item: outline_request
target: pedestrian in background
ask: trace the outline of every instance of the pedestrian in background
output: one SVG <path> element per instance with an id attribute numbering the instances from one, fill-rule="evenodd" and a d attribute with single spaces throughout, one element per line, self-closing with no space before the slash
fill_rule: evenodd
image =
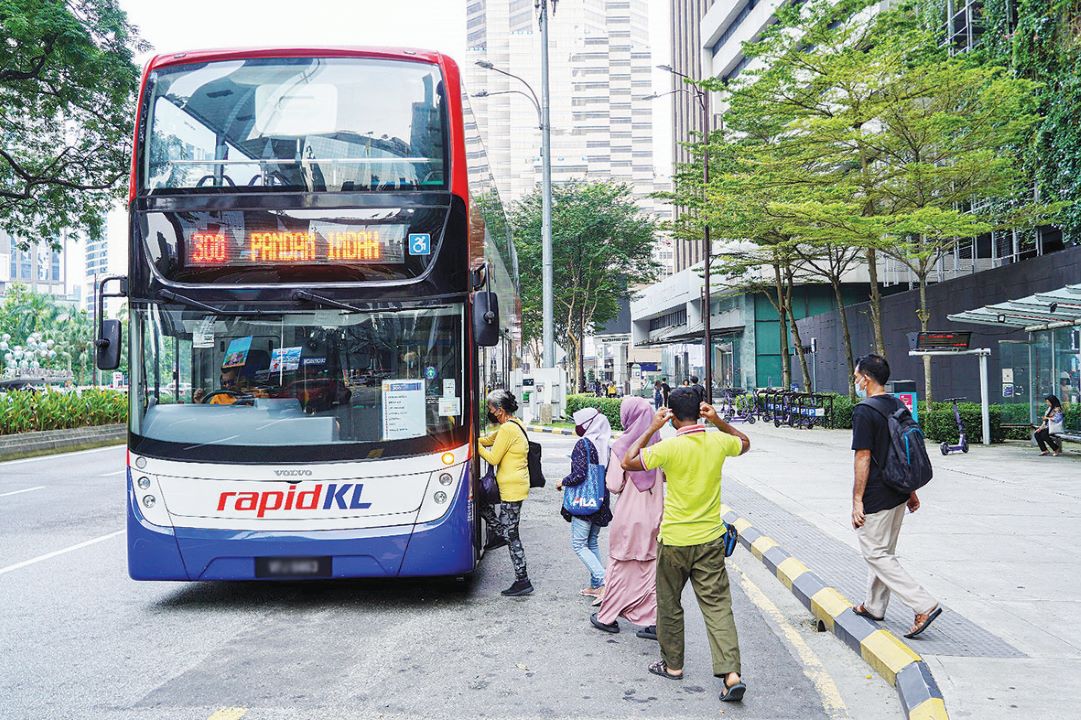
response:
<path id="1" fill-rule="evenodd" d="M 671 392 L 671 388 L 667 381 L 667 378 L 662 378 L 662 391 L 663 399 L 662 406 L 667 406 L 668 402 Z"/>
<path id="2" fill-rule="evenodd" d="M 621 401 L 620 415 L 624 434 L 613 443 L 606 478 L 607 490 L 618 496 L 609 530 L 609 558 L 606 570 L 606 591 L 599 611 L 590 617 L 592 624 L 599 629 L 613 633 L 619 632 L 618 616 L 623 618 L 644 628 L 637 632 L 638 637 L 656 640 L 656 572 L 657 538 L 663 510 L 663 474 L 657 470 L 632 472 L 623 470 L 621 460 L 631 445 L 650 427 L 654 414 L 647 399 L 636 397 L 626 397 Z M 647 447 L 658 441 L 659 436 L 654 434 L 649 437 Z"/>
<path id="3" fill-rule="evenodd" d="M 731 605 L 731 592 L 725 564 L 725 525 L 721 518 L 721 471 L 726 458 L 742 455 L 750 449 L 750 439 L 719 417 L 714 407 L 699 401 L 697 393 L 688 387 L 672 391 L 668 407 L 658 411 L 649 425 L 622 457 L 622 467 L 629 472 L 662 469 L 667 479 L 657 558 L 657 632 L 662 659 L 649 666 L 650 672 L 675 681 L 684 678 L 684 619 L 681 596 L 689 578 L 706 623 L 714 675 L 723 680 L 722 702 L 741 701 L 747 689 L 742 680 L 738 636 Z M 654 434 L 669 421 L 676 427 L 677 435 L 647 447 Z M 701 416 L 722 432 L 709 432 L 697 422 Z"/>
<path id="4" fill-rule="evenodd" d="M 603 464 L 609 457 L 611 438 L 611 426 L 606 416 L 595 408 L 583 408 L 573 414 L 576 434 L 581 438 L 572 449 L 570 473 L 555 488 L 560 491 L 586 482 L 589 464 Z M 599 537 L 601 529 L 607 526 L 612 518 L 607 491 L 599 508 L 595 513 L 584 516 L 571 515 L 565 508 L 561 508 L 561 514 L 571 525 L 571 547 L 589 572 L 591 584 L 579 594 L 600 599 L 605 594 L 605 576 L 604 561 L 599 548 Z"/>
<path id="5" fill-rule="evenodd" d="M 690 387 L 696 391 L 699 395 L 700 402 L 706 402 L 707 400 L 705 387 L 700 382 L 698 377 L 692 374 L 689 379 Z"/>
<path id="6" fill-rule="evenodd" d="M 505 596 L 521 596 L 531 594 L 534 589 L 529 579 L 524 549 L 520 539 L 519 530 L 522 503 L 526 499 L 529 489 L 528 456 L 528 440 L 524 427 L 514 415 L 518 408 L 515 396 L 507 390 L 497 388 L 487 395 L 487 415 L 489 422 L 497 426 L 493 432 L 478 439 L 478 454 L 491 465 L 496 467 L 496 479 L 501 501 L 498 507 L 486 506 L 481 508 L 481 515 L 500 541 L 487 547 L 492 548 L 504 544 L 508 545 L 516 582 L 501 593 Z"/>
<path id="7" fill-rule="evenodd" d="M 655 409 L 658 409 L 665 404 L 664 398 L 663 383 L 659 380 L 654 381 L 654 391 L 653 400 Z"/>
<path id="8" fill-rule="evenodd" d="M 920 502 L 915 492 L 907 493 L 897 490 L 884 482 L 881 468 L 885 464 L 889 447 L 892 441 L 887 418 L 905 405 L 884 390 L 891 373 L 886 359 L 874 353 L 858 359 L 854 376 L 856 393 L 864 399 L 853 408 L 852 423 L 853 432 L 852 449 L 855 453 L 852 520 L 868 570 L 868 583 L 864 602 L 853 608 L 856 614 L 877 621 L 883 620 L 892 591 L 915 613 L 914 623 L 905 637 L 918 637 L 942 612 L 941 606 L 901 566 L 895 553 L 906 506 L 913 513 L 919 509 Z"/>

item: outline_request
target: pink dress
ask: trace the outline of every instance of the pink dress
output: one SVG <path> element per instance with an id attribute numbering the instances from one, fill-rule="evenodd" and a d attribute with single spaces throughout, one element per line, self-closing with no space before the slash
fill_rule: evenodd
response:
<path id="1" fill-rule="evenodd" d="M 647 491 L 640 491 L 621 468 L 619 459 L 613 453 L 609 462 L 606 482 L 610 493 L 620 495 L 613 512 L 613 519 L 609 526 L 609 563 L 606 571 L 605 594 L 598 616 L 600 622 L 611 623 L 621 616 L 636 625 L 647 626 L 656 624 L 657 607 L 655 585 L 656 572 L 657 540 L 663 509 L 663 479 L 659 474 L 653 487 Z"/>

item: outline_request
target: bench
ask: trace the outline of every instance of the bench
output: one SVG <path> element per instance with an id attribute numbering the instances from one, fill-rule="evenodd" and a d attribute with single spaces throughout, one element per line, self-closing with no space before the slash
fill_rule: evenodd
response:
<path id="1" fill-rule="evenodd" d="M 1081 443 L 1081 433 L 1066 432 L 1053 434 L 1050 436 L 1061 441 Z"/>

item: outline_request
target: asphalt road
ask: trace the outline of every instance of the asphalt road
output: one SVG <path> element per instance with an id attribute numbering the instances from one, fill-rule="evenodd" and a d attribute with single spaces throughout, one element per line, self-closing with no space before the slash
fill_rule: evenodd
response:
<path id="1" fill-rule="evenodd" d="M 569 547 L 569 527 L 558 514 L 558 493 L 538 490 L 524 507 L 522 533 L 536 594 L 509 600 L 498 594 L 513 578 L 505 549 L 486 556 L 474 582 L 380 581 L 297 583 L 136 583 L 126 576 L 122 447 L 0 464 L 0 718 L 215 718 L 554 718 L 698 717 L 773 718 L 899 718 L 901 713 L 893 692 L 832 635 L 815 633 L 805 610 L 742 548 L 732 559 L 734 601 L 749 692 L 742 706 L 720 706 L 700 616 L 689 587 L 685 598 L 688 632 L 686 679 L 678 683 L 648 675 L 646 665 L 658 656 L 655 643 L 636 638 L 627 622 L 618 636 L 601 633 L 588 625 L 589 603 L 577 593 L 588 577 Z M 545 437 L 545 469 L 551 485 L 568 470 L 571 438 Z"/>

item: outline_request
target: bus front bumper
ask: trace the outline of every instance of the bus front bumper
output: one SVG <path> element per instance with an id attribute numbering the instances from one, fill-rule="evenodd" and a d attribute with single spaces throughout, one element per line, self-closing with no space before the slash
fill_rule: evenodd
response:
<path id="1" fill-rule="evenodd" d="M 194 528 L 168 528 L 148 523 L 142 513 L 129 483 L 127 538 L 129 576 L 137 580 L 167 580 L 180 581 L 269 579 L 255 577 L 255 558 L 330 557 L 332 578 L 459 576 L 475 570 L 477 554 L 474 547 L 473 509 L 466 482 L 461 482 L 445 516 L 430 523 L 353 530 L 283 531 L 240 531 Z"/>

